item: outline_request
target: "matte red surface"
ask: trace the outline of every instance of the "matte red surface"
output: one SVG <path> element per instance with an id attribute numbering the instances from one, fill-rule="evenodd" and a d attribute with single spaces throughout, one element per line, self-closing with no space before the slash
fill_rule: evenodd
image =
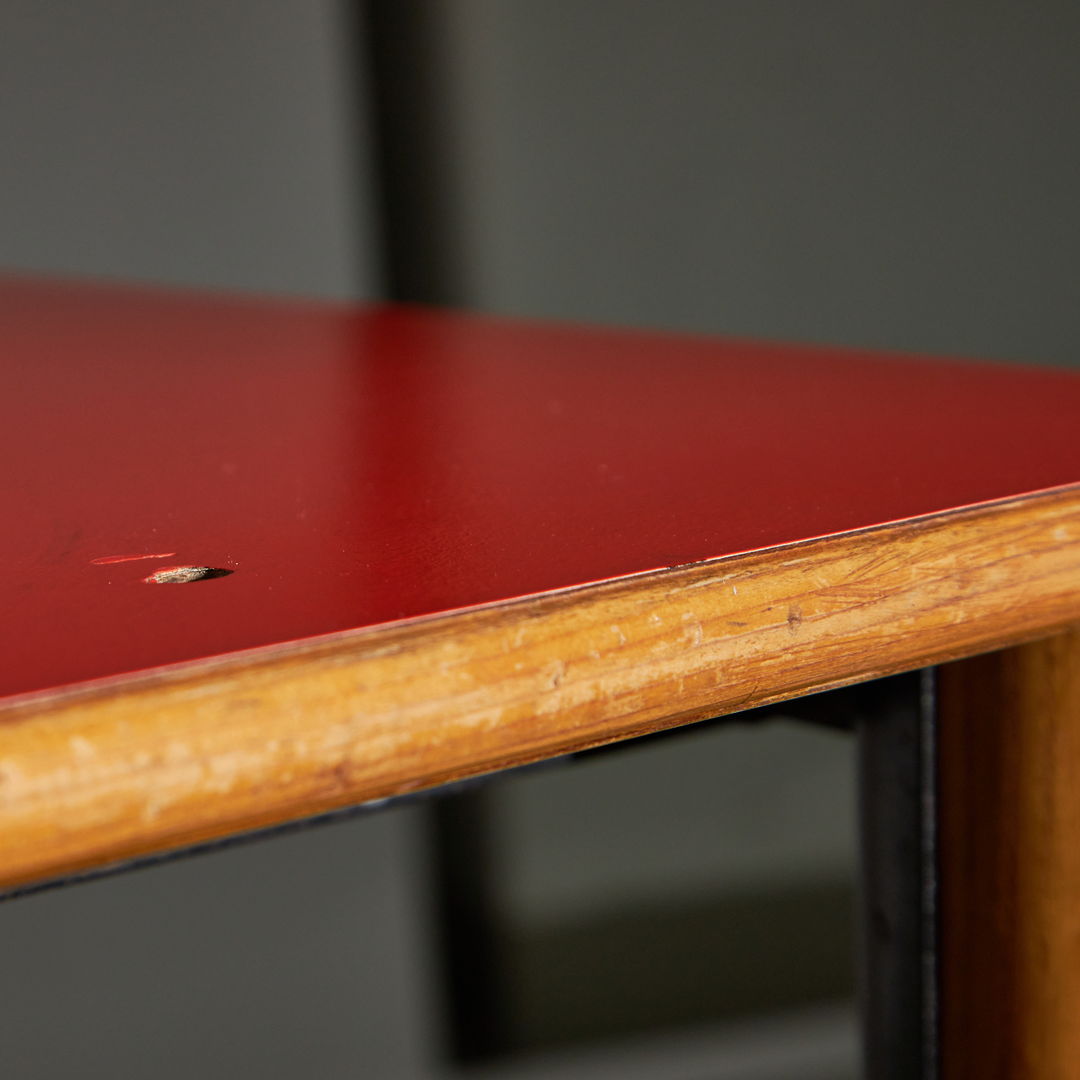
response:
<path id="1" fill-rule="evenodd" d="M 0 695 L 9 695 L 351 628 L 368 626 L 742 552 L 1080 482 L 1080 376 L 1064 372 L 483 320 L 404 308 L 349 308 L 10 280 L 0 285 L 0 611 Z M 231 576 L 184 585 L 144 585 L 166 552 L 169 563 L 231 568 Z"/>

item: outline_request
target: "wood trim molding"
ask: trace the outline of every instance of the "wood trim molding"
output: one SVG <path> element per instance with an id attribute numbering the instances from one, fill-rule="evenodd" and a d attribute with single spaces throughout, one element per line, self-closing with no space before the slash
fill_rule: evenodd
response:
<path id="1" fill-rule="evenodd" d="M 701 719 L 1018 643 L 1080 621 L 1080 486 L 1029 497 L 417 621 L 194 663 L 0 704 L 0 885 L 12 886 L 299 818 Z"/>

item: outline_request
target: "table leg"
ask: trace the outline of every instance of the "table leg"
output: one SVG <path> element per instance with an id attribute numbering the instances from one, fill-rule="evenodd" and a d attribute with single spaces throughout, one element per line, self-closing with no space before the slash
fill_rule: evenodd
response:
<path id="1" fill-rule="evenodd" d="M 448 1054 L 458 1064 L 472 1064 L 506 1052 L 509 1034 L 503 960 L 500 945 L 497 844 L 490 789 L 481 784 L 431 801 L 428 811 L 436 941 L 444 1020 L 443 1040 Z"/>
<path id="2" fill-rule="evenodd" d="M 1080 628 L 1053 638 L 945 666 L 939 670 L 940 916 L 942 1019 L 942 1075 L 945 1080 L 1019 1080 L 1076 1077 L 1080 1068 Z"/>
<path id="3" fill-rule="evenodd" d="M 861 706 L 857 714 L 860 838 L 859 909 L 860 967 L 858 972 L 864 1075 L 873 1080 L 933 1080 L 937 1076 L 935 805 L 935 671 L 926 670 L 913 677 L 888 680 L 857 689 Z"/>

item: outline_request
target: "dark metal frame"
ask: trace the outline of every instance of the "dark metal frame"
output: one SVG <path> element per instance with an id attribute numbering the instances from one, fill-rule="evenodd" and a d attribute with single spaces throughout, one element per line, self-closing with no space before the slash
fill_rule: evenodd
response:
<path id="1" fill-rule="evenodd" d="M 858 972 L 864 1075 L 872 1080 L 936 1080 L 938 1073 L 936 798 L 936 715 L 934 670 L 926 669 L 645 736 L 573 755 L 574 761 L 634 750 L 656 741 L 682 737 L 707 725 L 758 723 L 780 717 L 852 731 L 857 741 L 859 805 Z M 430 803 L 432 859 L 448 1051 L 461 1063 L 476 1063 L 506 1052 L 504 970 L 499 950 L 498 861 L 492 844 L 491 790 L 475 787 Z"/>
<path id="2" fill-rule="evenodd" d="M 860 718 L 857 725 L 860 816 L 860 987 L 865 1075 L 874 1080 L 935 1080 L 938 1074 L 936 740 L 935 671 L 928 669 L 875 711 Z"/>

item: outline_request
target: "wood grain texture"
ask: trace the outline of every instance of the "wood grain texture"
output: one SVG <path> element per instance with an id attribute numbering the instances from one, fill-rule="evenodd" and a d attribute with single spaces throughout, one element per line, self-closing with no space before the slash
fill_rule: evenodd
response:
<path id="1" fill-rule="evenodd" d="M 1065 634 L 944 667 L 940 673 L 942 1076 L 948 1080 L 1067 1080 L 1080 1072 L 1080 650 L 1080 627 Z"/>
<path id="2" fill-rule="evenodd" d="M 184 665 L 0 705 L 0 884 L 9 886 L 421 788 L 661 728 L 983 651 L 1042 635 L 1080 619 L 1080 488 L 1062 491 L 463 612 Z"/>

